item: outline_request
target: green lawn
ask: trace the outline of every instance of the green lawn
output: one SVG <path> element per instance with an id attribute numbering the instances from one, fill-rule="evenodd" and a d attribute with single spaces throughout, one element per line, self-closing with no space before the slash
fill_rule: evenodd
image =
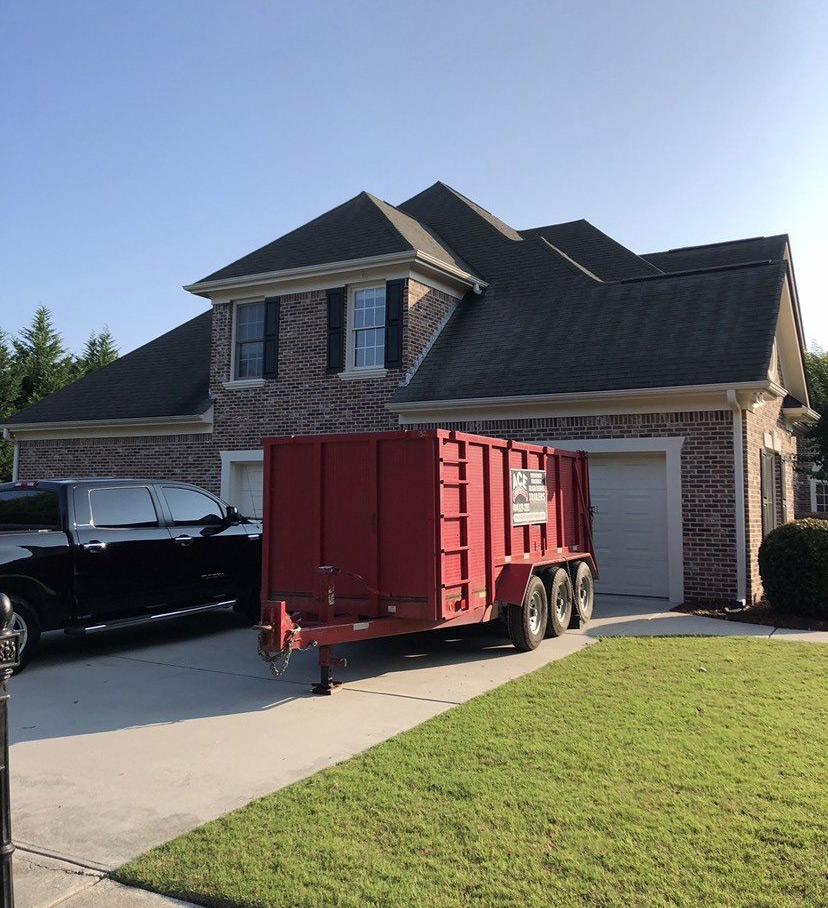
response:
<path id="1" fill-rule="evenodd" d="M 207 905 L 278 906 L 282 908 L 492 908 L 682 906 L 689 908 L 799 908 L 828 905 L 828 647 L 771 641 L 681 638 L 604 641 L 467 703 L 337 766 L 262 799 L 144 855 L 117 871 L 121 880 Z"/>

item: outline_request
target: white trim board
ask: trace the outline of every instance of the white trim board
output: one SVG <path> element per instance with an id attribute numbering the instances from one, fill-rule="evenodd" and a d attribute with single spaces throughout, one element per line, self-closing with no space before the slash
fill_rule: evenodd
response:
<path id="1" fill-rule="evenodd" d="M 601 439 L 548 439 L 532 440 L 536 444 L 551 446 L 565 450 L 584 451 L 588 453 L 641 453 L 664 452 L 666 459 L 667 499 L 668 571 L 669 597 L 671 604 L 681 604 L 684 600 L 683 510 L 681 488 L 681 453 L 685 437 L 645 438 Z"/>

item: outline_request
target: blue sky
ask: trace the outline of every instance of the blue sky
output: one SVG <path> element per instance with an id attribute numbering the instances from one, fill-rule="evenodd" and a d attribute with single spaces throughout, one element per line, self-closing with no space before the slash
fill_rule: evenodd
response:
<path id="1" fill-rule="evenodd" d="M 90 330 L 108 322 L 124 353 L 199 313 L 207 304 L 180 288 L 366 189 L 396 204 L 441 178 L 518 228 L 584 217 L 637 252 L 782 232 L 790 233 L 807 338 L 828 347 L 828 295 L 824 273 L 828 234 L 828 9 L 824 2 L 492 2 L 361 2 L 261 2 L 257 0 L 99 0 L 6 0 L 0 7 L 0 105 L 3 218 L 0 224 L 0 327 L 15 332 L 41 302 L 50 308 L 70 347 L 79 348 Z"/>

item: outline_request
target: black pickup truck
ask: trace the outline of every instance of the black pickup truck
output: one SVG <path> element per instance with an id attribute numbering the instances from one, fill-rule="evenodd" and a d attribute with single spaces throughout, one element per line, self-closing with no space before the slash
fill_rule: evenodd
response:
<path id="1" fill-rule="evenodd" d="M 195 486 L 177 482 L 107 479 L 28 481 L 0 484 L 0 591 L 10 596 L 15 613 L 15 629 L 21 633 L 21 667 L 33 657 L 43 631 L 61 629 L 70 634 L 83 634 L 229 606 L 250 617 L 257 615 L 261 556 L 261 523 L 241 516 L 236 509 Z"/>

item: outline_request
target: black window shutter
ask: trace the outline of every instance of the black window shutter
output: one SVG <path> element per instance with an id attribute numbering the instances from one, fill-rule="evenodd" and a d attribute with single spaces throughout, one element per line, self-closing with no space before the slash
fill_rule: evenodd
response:
<path id="1" fill-rule="evenodd" d="M 402 367 L 403 327 L 403 280 L 386 281 L 385 356 L 385 368 Z"/>
<path id="2" fill-rule="evenodd" d="M 263 374 L 264 378 L 276 378 L 278 374 L 278 358 L 280 311 L 280 297 L 265 298 L 265 321 Z"/>
<path id="3" fill-rule="evenodd" d="M 327 372 L 340 372 L 344 367 L 345 317 L 345 288 L 336 288 L 327 290 Z"/>

